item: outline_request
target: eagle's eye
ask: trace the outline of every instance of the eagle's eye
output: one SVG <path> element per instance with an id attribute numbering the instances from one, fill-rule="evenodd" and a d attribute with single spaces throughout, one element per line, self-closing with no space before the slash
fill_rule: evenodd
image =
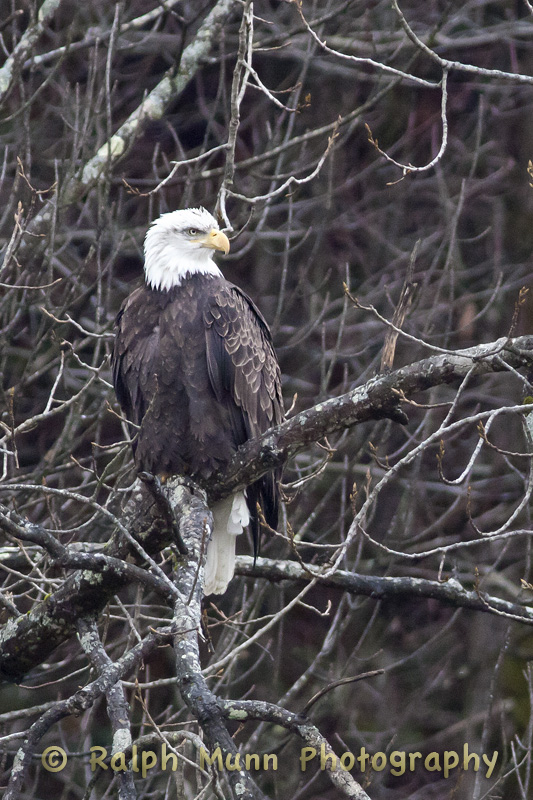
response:
<path id="1" fill-rule="evenodd" d="M 201 232 L 197 229 L 193 228 L 190 228 L 187 230 L 187 234 L 191 236 L 195 236 L 199 234 Z"/>

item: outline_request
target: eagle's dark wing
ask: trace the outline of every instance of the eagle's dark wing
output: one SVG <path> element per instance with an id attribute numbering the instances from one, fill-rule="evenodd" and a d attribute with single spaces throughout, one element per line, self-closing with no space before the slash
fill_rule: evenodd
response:
<path id="1" fill-rule="evenodd" d="M 115 321 L 116 336 L 111 361 L 114 385 L 117 398 L 127 418 L 138 426 L 141 422 L 151 398 L 147 396 L 147 389 L 151 383 L 150 379 L 153 375 L 159 347 L 159 331 L 155 315 L 149 313 L 150 307 L 145 287 L 138 287 L 124 302 Z M 129 323 L 124 326 L 123 321 L 125 314 Z"/>
<path id="2" fill-rule="evenodd" d="M 269 428 L 280 423 L 284 419 L 280 372 L 268 325 L 250 298 L 237 287 L 225 281 L 212 296 L 204 312 L 204 320 L 206 331 L 206 348 L 209 379 L 217 400 L 227 408 L 230 417 L 235 446 L 239 446 L 249 439 L 258 436 Z M 275 529 L 277 523 L 279 498 L 277 485 L 278 473 L 266 475 L 247 489 L 247 501 L 251 514 L 255 553 L 258 553 L 259 529 L 256 506 L 259 501 L 268 524 Z"/>

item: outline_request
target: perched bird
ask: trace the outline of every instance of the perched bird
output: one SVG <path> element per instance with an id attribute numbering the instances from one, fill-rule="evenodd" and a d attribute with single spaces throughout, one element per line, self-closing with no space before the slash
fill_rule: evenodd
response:
<path id="1" fill-rule="evenodd" d="M 116 319 L 116 333 L 112 363 L 116 395 L 127 418 L 138 427 L 133 445 L 136 468 L 159 476 L 182 475 L 207 481 L 226 467 L 238 447 L 283 420 L 280 372 L 268 325 L 250 298 L 240 289 L 226 280 L 212 258 L 217 250 L 227 255 L 230 245 L 213 216 L 202 207 L 168 212 L 152 223 L 145 237 L 145 283 L 126 298 Z M 254 555 L 258 554 L 259 538 L 258 501 L 269 526 L 277 526 L 279 490 L 274 473 L 260 478 L 246 489 L 212 504 L 213 532 L 208 545 L 204 584 L 204 594 L 224 593 L 234 571 L 236 537 L 250 523 L 254 542 Z"/>

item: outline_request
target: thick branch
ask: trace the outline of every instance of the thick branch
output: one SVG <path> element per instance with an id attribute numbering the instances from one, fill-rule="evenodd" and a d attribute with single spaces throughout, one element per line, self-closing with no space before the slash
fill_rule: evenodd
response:
<path id="1" fill-rule="evenodd" d="M 202 674 L 198 645 L 198 636 L 200 631 L 203 576 L 206 547 L 212 523 L 205 494 L 193 495 L 190 489 L 173 480 L 165 484 L 165 491 L 176 518 L 180 520 L 180 534 L 188 550 L 175 581 L 178 596 L 174 606 L 174 647 L 177 683 L 183 699 L 202 728 L 210 750 L 221 749 L 224 763 L 228 755 L 235 759 L 238 749 L 225 724 L 224 715 L 218 705 L 218 699 L 209 689 Z M 264 800 L 264 796 L 246 770 L 236 770 L 225 773 L 235 795 L 243 800 Z"/>
<path id="2" fill-rule="evenodd" d="M 371 597 L 375 599 L 410 598 L 428 597 L 454 607 L 458 607 L 512 617 L 527 624 L 533 625 L 533 608 L 510 602 L 475 589 L 467 590 L 454 578 L 442 581 L 437 581 L 412 577 L 389 577 L 369 576 L 339 570 L 332 575 L 321 577 L 319 568 L 307 564 L 305 569 L 296 561 L 277 561 L 265 558 L 257 558 L 254 565 L 254 559 L 246 556 L 238 556 L 235 573 L 244 576 L 262 577 L 273 582 L 284 580 L 307 582 L 316 577 L 321 585 L 338 588 L 351 594 Z"/>
<path id="3" fill-rule="evenodd" d="M 122 682 L 118 681 L 109 687 L 106 693 L 107 711 L 113 733 L 113 740 L 112 753 L 122 752 L 132 745 L 130 708 Z M 106 674 L 113 671 L 115 666 L 105 650 L 98 631 L 98 627 L 95 620 L 79 620 L 79 634 L 80 642 L 86 655 L 97 670 L 100 677 L 105 679 Z M 120 773 L 119 778 L 120 786 L 118 795 L 120 800 L 136 800 L 133 771 L 130 765 L 126 771 Z"/>
<path id="4" fill-rule="evenodd" d="M 288 711 L 280 706 L 259 700 L 243 700 L 239 701 L 219 699 L 218 703 L 224 714 L 229 719 L 237 720 L 242 723 L 246 720 L 261 720 L 285 727 L 316 750 L 322 748 L 327 755 L 335 755 L 329 743 L 321 734 L 319 730 L 304 716 Z M 370 800 L 369 796 L 348 772 L 343 770 L 336 764 L 333 768 L 333 760 L 328 759 L 326 769 L 331 781 L 343 794 L 353 800 Z"/>
<path id="5" fill-rule="evenodd" d="M 282 465 L 297 452 L 329 435 L 368 420 L 394 416 L 402 397 L 408 398 L 422 391 L 463 378 L 474 368 L 472 374 L 477 376 L 507 370 L 507 364 L 516 369 L 533 364 L 533 336 L 524 336 L 513 339 L 502 338 L 494 342 L 463 350 L 436 355 L 384 375 L 377 376 L 361 387 L 335 398 L 330 399 L 296 415 L 260 437 L 249 441 L 239 449 L 226 471 L 216 480 L 211 480 L 206 488 L 210 499 L 215 500 L 251 483 L 274 468 Z"/>

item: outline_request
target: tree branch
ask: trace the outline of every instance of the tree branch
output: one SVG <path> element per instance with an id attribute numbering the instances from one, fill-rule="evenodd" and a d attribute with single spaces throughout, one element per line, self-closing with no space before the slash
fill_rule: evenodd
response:
<path id="1" fill-rule="evenodd" d="M 409 598 L 425 597 L 435 599 L 448 605 L 510 617 L 533 626 L 533 608 L 504 600 L 476 589 L 467 590 L 455 578 L 439 581 L 410 577 L 392 577 L 370 576 L 339 570 L 332 575 L 322 576 L 320 568 L 306 563 L 304 568 L 296 561 L 277 561 L 265 558 L 257 558 L 254 565 L 254 559 L 246 556 L 237 556 L 235 573 L 242 576 L 261 577 L 274 582 L 289 580 L 293 582 L 308 582 L 315 577 L 320 585 L 337 588 L 357 596 L 367 596 L 376 599 Z"/>
<path id="2" fill-rule="evenodd" d="M 21 66 L 37 40 L 42 33 L 46 25 L 53 16 L 60 5 L 61 0 L 44 0 L 44 1 L 38 12 L 36 20 L 29 26 L 20 39 L 13 51 L 8 57 L 0 70 L 0 103 L 2 103 L 11 87 L 13 78 L 16 68 Z"/>
<path id="3" fill-rule="evenodd" d="M 226 718 L 236 720 L 242 723 L 246 720 L 260 720 L 270 722 L 276 725 L 280 725 L 299 736 L 308 745 L 316 749 L 323 748 L 324 754 L 335 756 L 334 752 L 329 743 L 316 727 L 305 716 L 291 712 L 275 704 L 256 700 L 219 700 L 218 704 Z M 326 766 L 327 773 L 333 785 L 345 795 L 353 800 L 370 800 L 369 796 L 347 771 L 340 769 L 337 765 L 333 768 L 332 763 L 328 758 Z"/>
<path id="4" fill-rule="evenodd" d="M 533 336 L 524 336 L 512 339 L 503 338 L 491 343 L 479 345 L 465 350 L 451 351 L 433 356 L 384 375 L 379 375 L 352 391 L 319 404 L 296 415 L 275 428 L 241 446 L 225 472 L 219 479 L 210 480 L 207 490 L 209 498 L 214 500 L 246 486 L 271 470 L 282 465 L 299 451 L 328 435 L 369 420 L 396 416 L 400 401 L 430 388 L 464 378 L 469 372 L 477 376 L 531 365 L 533 361 Z"/>
<path id="5" fill-rule="evenodd" d="M 108 715 L 113 733 L 112 755 L 116 753 L 123 752 L 132 745 L 130 709 L 124 689 L 119 680 L 106 690 L 106 699 Z M 79 621 L 79 638 L 85 653 L 98 672 L 99 676 L 105 678 L 107 672 L 114 672 L 114 664 L 107 654 L 99 636 L 97 624 L 94 620 L 88 621 L 83 619 Z M 120 789 L 119 787 L 119 800 L 136 800 L 133 771 L 130 765 L 126 770 L 119 775 Z"/>
<path id="6" fill-rule="evenodd" d="M 229 754 L 234 760 L 239 751 L 227 729 L 215 695 L 209 689 L 202 674 L 198 645 L 198 637 L 200 632 L 203 577 L 206 548 L 212 522 L 205 493 L 200 492 L 194 493 L 180 481 L 171 479 L 163 487 L 175 516 L 179 520 L 180 534 L 188 552 L 175 579 L 177 594 L 174 606 L 173 620 L 175 665 L 177 681 L 182 698 L 204 731 L 209 749 L 221 748 L 224 763 Z M 266 800 L 264 796 L 246 770 L 236 770 L 225 773 L 236 797 L 246 800 Z"/>

